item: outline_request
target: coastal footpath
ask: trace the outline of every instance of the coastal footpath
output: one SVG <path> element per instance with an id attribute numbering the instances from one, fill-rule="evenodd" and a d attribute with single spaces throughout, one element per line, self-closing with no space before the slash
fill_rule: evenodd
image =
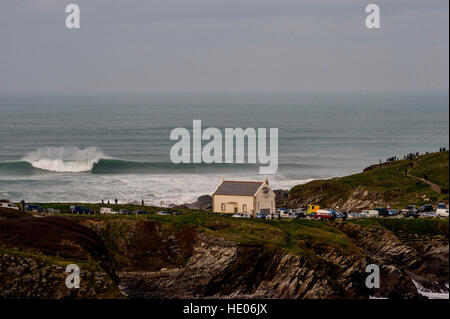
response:
<path id="1" fill-rule="evenodd" d="M 288 191 L 277 191 L 277 206 L 292 208 L 305 207 L 309 204 L 317 204 L 324 207 L 346 211 L 356 211 L 364 209 L 369 209 L 379 206 L 384 207 L 389 204 L 391 208 L 403 208 L 409 205 L 437 204 L 439 202 L 449 203 L 448 191 L 449 187 L 449 150 L 410 157 L 409 159 L 392 161 L 369 166 L 361 173 L 324 180 L 315 180 L 308 183 L 295 186 Z"/>

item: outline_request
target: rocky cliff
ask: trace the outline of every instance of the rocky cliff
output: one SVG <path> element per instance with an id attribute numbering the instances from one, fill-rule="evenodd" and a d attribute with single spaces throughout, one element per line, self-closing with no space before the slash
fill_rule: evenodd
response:
<path id="1" fill-rule="evenodd" d="M 0 298 L 266 298 L 366 298 L 375 297 L 398 298 L 423 298 L 416 287 L 432 292 L 448 292 L 449 262 L 448 220 L 400 220 L 388 219 L 366 220 L 354 222 L 238 220 L 213 214 L 200 213 L 175 216 L 149 216 L 145 218 L 120 217 L 24 218 L 0 218 Z M 81 268 L 81 287 L 78 291 L 65 288 L 65 265 L 76 262 Z M 369 263 L 380 266 L 380 289 L 369 289 L 364 285 L 368 274 L 364 271 Z M 34 234 L 26 234 L 31 228 L 35 229 Z"/>
<path id="2" fill-rule="evenodd" d="M 390 231 L 380 228 L 367 228 L 352 224 L 340 224 L 336 227 L 350 238 L 357 249 L 339 249 L 322 243 L 312 244 L 313 255 L 297 255 L 259 245 L 244 245 L 208 235 L 199 235 L 192 256 L 183 268 L 147 273 L 122 273 L 121 278 L 121 285 L 125 294 L 130 298 L 307 298 L 311 299 L 324 298 L 367 298 L 371 297 L 400 298 L 424 298 L 419 293 L 412 279 L 431 291 L 448 291 L 448 237 L 440 236 L 433 238 L 426 236 L 412 242 L 398 238 Z M 379 289 L 368 289 L 365 284 L 367 274 L 364 270 L 368 264 L 376 264 L 380 266 L 381 282 Z"/>

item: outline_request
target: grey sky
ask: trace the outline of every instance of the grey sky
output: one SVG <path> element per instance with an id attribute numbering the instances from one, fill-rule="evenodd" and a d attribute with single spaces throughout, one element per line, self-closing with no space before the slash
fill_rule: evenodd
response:
<path id="1" fill-rule="evenodd" d="M 0 5 L 0 92 L 37 93 L 53 92 L 57 93 L 108 92 L 125 93 L 166 92 L 271 91 L 307 92 L 314 91 L 395 91 L 399 90 L 430 91 L 448 91 L 449 51 L 449 0 L 399 0 L 395 1 L 315 0 L 70 0 L 1 0 Z M 376 2 L 381 8 L 381 30 L 369 30 L 365 28 L 365 5 Z M 81 30 L 69 30 L 65 28 L 65 5 L 75 3 L 81 7 Z"/>

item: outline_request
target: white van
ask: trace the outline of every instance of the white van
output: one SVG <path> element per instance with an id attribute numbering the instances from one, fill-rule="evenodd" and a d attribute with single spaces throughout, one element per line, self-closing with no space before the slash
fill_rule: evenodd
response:
<path id="1" fill-rule="evenodd" d="M 444 203 L 440 203 L 437 205 L 436 214 L 439 217 L 449 217 L 449 209 L 447 209 L 445 204 Z"/>
<path id="2" fill-rule="evenodd" d="M 252 217 L 251 214 L 244 212 L 239 212 L 234 214 L 230 217 L 239 218 L 250 218 Z"/>
<path id="3" fill-rule="evenodd" d="M 100 210 L 100 214 L 117 214 L 119 213 L 115 211 L 111 208 L 107 207 L 102 207 Z"/>
<path id="4" fill-rule="evenodd" d="M 278 210 L 278 212 L 281 218 L 290 218 L 290 212 L 286 210 Z"/>
<path id="5" fill-rule="evenodd" d="M 19 210 L 19 208 L 14 204 L 10 203 L 0 202 L 0 207 L 2 207 L 12 209 Z"/>
<path id="6" fill-rule="evenodd" d="M 365 218 L 375 218 L 379 217 L 379 214 L 377 210 L 364 210 L 361 212 Z"/>

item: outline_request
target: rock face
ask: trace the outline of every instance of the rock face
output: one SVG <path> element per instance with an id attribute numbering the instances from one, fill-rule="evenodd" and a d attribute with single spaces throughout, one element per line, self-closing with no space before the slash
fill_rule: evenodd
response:
<path id="1" fill-rule="evenodd" d="M 283 207 L 287 207 L 288 203 L 288 199 L 289 191 L 287 190 L 277 189 L 279 190 L 274 190 L 275 196 L 276 196 L 275 199 L 276 207 L 280 208 Z"/>
<path id="2" fill-rule="evenodd" d="M 70 220 L 36 218 L 0 219 L 0 240 L 2 251 L 0 255 L 0 298 L 120 298 L 119 288 L 129 298 L 349 298 L 385 297 L 390 298 L 424 298 L 419 294 L 416 284 L 432 292 L 448 292 L 449 272 L 449 238 L 447 229 L 428 233 L 435 235 L 420 235 L 407 227 L 419 227 L 423 224 L 407 224 L 403 229 L 394 223 L 395 233 L 377 224 L 360 225 L 352 222 L 316 222 L 319 227 L 312 228 L 308 223 L 302 225 L 305 235 L 298 239 L 297 245 L 307 248 L 295 254 L 272 244 L 243 244 L 249 241 L 235 242 L 221 238 L 219 230 L 238 231 L 230 227 L 233 221 L 204 222 L 203 227 L 195 227 L 189 224 L 179 224 L 174 227 L 152 220 L 86 218 L 76 223 Z M 73 260 L 80 263 L 82 285 L 80 289 L 69 289 L 64 285 L 67 274 L 60 260 Z M 366 287 L 366 267 L 370 264 L 378 265 L 380 270 L 380 288 L 372 289 Z M 345 244 L 335 245 L 321 238 L 309 239 L 308 231 L 320 232 L 326 226 L 328 236 L 336 234 L 345 239 Z M 283 227 L 296 227 L 294 222 L 281 221 Z M 31 228 L 36 232 L 28 236 L 25 231 Z"/>
<path id="3" fill-rule="evenodd" d="M 117 272 L 130 271 L 158 271 L 162 268 L 175 268 L 184 264 L 186 259 L 191 256 L 195 240 L 196 232 L 193 228 L 188 226 L 179 228 L 176 232 L 168 234 L 164 232 L 160 223 L 155 221 L 145 220 L 138 221 L 130 219 L 113 219 L 108 221 L 100 220 L 87 219 L 81 222 L 83 225 L 95 231 L 101 235 L 110 256 L 110 263 Z"/>
<path id="4" fill-rule="evenodd" d="M 203 195 L 199 197 L 198 197 L 196 202 L 185 204 L 180 206 L 176 206 L 174 207 L 179 207 L 197 210 L 206 211 L 211 211 L 213 207 L 213 203 L 212 196 L 208 195 Z"/>
<path id="5" fill-rule="evenodd" d="M 121 297 L 120 292 L 115 284 L 105 272 L 94 272 L 85 270 L 81 266 L 80 273 L 80 289 L 68 289 L 65 284 L 66 278 L 69 274 L 65 272 L 65 268 L 56 264 L 49 264 L 46 260 L 39 258 L 32 258 L 3 254 L 0 257 L 0 299 L 6 299 L 29 298 L 35 299 L 74 298 L 108 298 Z"/>
<path id="6" fill-rule="evenodd" d="M 61 217 L 42 217 L 38 218 L 30 217 L 22 218 L 0 218 L 0 242 L 3 246 L 16 249 L 33 250 L 43 254 L 55 255 L 68 260 L 77 260 L 85 262 L 91 260 L 95 260 L 113 279 L 117 279 L 111 266 L 108 251 L 103 241 L 96 232 L 69 219 Z"/>
<path id="7" fill-rule="evenodd" d="M 297 198 L 289 197 L 280 202 L 286 207 L 292 208 L 305 207 L 309 204 L 315 204 L 320 203 L 326 200 L 327 204 L 326 207 L 337 209 L 344 211 L 360 211 L 369 207 L 384 206 L 386 201 L 382 193 L 378 193 L 373 191 L 369 191 L 362 187 L 357 187 L 351 190 L 347 196 L 340 196 L 343 190 L 333 189 L 333 185 L 325 184 L 313 189 L 308 197 Z M 330 190 L 336 194 L 334 197 L 329 195 Z M 349 191 L 347 188 L 345 191 Z"/>
<path id="8" fill-rule="evenodd" d="M 356 251 L 339 250 L 326 245 L 319 244 L 313 248 L 317 256 L 298 256 L 278 250 L 260 246 L 239 245 L 222 239 L 204 235 L 199 235 L 192 255 L 185 267 L 169 272 L 152 273 L 150 278 L 148 274 L 121 275 L 121 285 L 125 294 L 130 298 L 304 298 L 312 299 L 323 298 L 369 298 L 369 296 L 394 298 L 422 298 L 412 280 L 433 291 L 447 290 L 448 280 L 448 238 L 428 248 L 417 241 L 411 246 L 384 229 L 366 229 L 354 224 L 342 224 L 337 227 L 351 238 L 357 245 Z M 365 282 L 368 275 L 365 271 L 368 264 L 377 264 L 380 268 L 380 289 L 367 289 Z M 422 255 L 423 250 L 428 251 Z"/>

